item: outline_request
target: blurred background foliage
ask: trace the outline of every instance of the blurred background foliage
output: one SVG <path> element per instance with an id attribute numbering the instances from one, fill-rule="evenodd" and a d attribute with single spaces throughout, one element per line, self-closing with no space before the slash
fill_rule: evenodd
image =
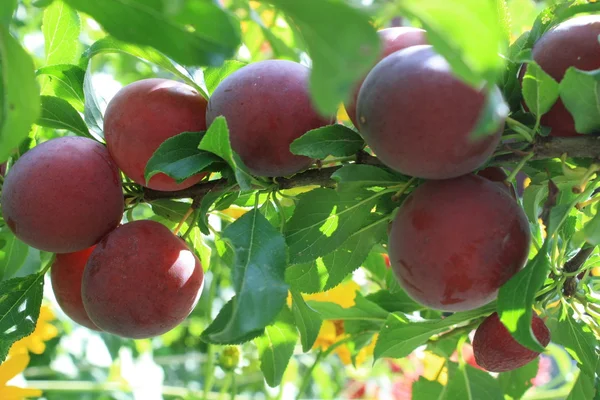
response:
<path id="1" fill-rule="evenodd" d="M 229 269 L 216 266 L 223 261 L 213 256 L 206 276 L 205 287 L 199 305 L 184 323 L 161 337 L 144 340 L 127 340 L 89 330 L 73 323 L 60 310 L 53 297 L 50 285 L 46 285 L 42 312 L 35 333 L 12 346 L 9 360 L 0 366 L 0 399 L 8 400 L 31 396 L 53 400 L 156 399 L 169 398 L 192 399 L 217 399 L 238 392 L 238 398 L 289 399 L 298 395 L 301 388 L 303 398 L 346 398 L 409 399 L 414 385 L 425 385 L 424 379 L 445 384 L 448 376 L 444 348 L 454 348 L 440 343 L 438 350 L 423 346 L 404 359 L 385 359 L 373 364 L 373 341 L 356 352 L 352 343 L 345 343 L 344 322 L 325 320 L 311 353 L 295 352 L 279 387 L 269 388 L 260 370 L 259 352 L 254 341 L 238 346 L 209 346 L 198 338 L 221 308 L 234 295 Z M 287 59 L 310 64 L 310 60 L 298 33 L 285 16 L 268 4 L 242 0 L 221 0 L 222 5 L 239 17 L 243 43 L 230 70 L 247 63 L 272 58 Z M 173 74 L 133 56 L 121 53 L 105 53 L 93 58 L 91 65 L 93 87 L 102 108 L 122 86 L 141 79 L 153 77 L 173 78 Z M 539 360 L 513 374 L 528 377 L 532 387 L 525 395 L 525 399 L 565 399 L 574 383 L 576 369 L 567 353 L 559 346 L 551 344 Z M 381 284 L 373 270 L 385 271 L 384 250 L 373 251 L 364 266 L 353 274 L 352 279 L 325 293 L 306 296 L 306 300 L 333 302 L 347 308 L 354 304 L 357 290 L 364 294 L 375 292 Z M 33 56 L 37 67 L 45 65 L 47 56 L 42 28 L 45 18 L 42 0 L 20 0 L 11 31 Z M 511 41 L 528 30 L 539 12 L 556 1 L 508 0 Z M 385 0 L 344 0 L 371 15 L 377 28 L 408 25 L 413 22 L 395 14 L 396 2 Z M 80 13 L 80 45 L 73 49 L 73 60 L 77 60 L 89 46 L 107 35 L 94 20 Z M 28 247 L 19 270 L 14 276 L 23 276 L 39 271 L 51 256 Z M 224 227 L 245 212 L 245 208 L 231 207 L 214 213 L 210 216 L 212 225 Z M 169 225 L 175 223 L 155 216 L 148 206 L 136 208 L 137 217 L 154 217 Z M 57 136 L 57 130 L 36 126 L 36 136 L 43 139 Z M 460 356 L 472 363 L 472 348 L 466 343 Z M 214 237 L 203 238 L 216 254 Z M 200 82 L 203 76 L 196 70 L 188 70 L 191 75 Z M 340 121 L 348 120 L 342 108 L 338 114 Z M 42 83 L 42 93 L 53 90 Z M 450 359 L 456 360 L 459 355 L 453 353 Z"/>

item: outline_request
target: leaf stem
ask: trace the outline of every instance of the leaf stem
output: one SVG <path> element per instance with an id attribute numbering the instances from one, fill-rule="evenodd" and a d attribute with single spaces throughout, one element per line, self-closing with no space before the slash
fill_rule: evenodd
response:
<path id="1" fill-rule="evenodd" d="M 215 349 L 215 345 L 207 342 L 207 358 L 205 366 L 205 374 L 204 391 L 203 400 L 209 400 L 208 396 L 211 392 L 214 381 L 215 357 L 216 352 Z M 220 259 L 215 262 L 211 263 L 211 267 L 210 271 L 212 275 L 211 285 L 209 290 L 206 308 L 209 319 L 212 320 L 212 309 L 214 300 L 216 296 L 218 287 L 220 283 Z"/>
<path id="2" fill-rule="evenodd" d="M 180 221 L 176 227 L 173 232 L 174 235 L 178 235 L 179 232 L 183 225 L 187 220 L 194 212 L 194 208 L 192 207 L 190 207 L 186 212 L 183 217 Z"/>
<path id="3" fill-rule="evenodd" d="M 535 131 L 530 128 L 522 123 L 510 117 L 507 117 L 506 122 L 509 127 L 513 130 L 519 134 L 524 138 L 530 143 L 532 143 L 534 139 L 533 139 L 535 135 Z"/>
<path id="4" fill-rule="evenodd" d="M 522 159 L 519 163 L 512 171 L 510 174 L 506 179 L 506 181 L 510 182 L 514 181 L 516 176 L 529 160 L 533 157 L 534 153 L 530 153 L 523 157 Z"/>

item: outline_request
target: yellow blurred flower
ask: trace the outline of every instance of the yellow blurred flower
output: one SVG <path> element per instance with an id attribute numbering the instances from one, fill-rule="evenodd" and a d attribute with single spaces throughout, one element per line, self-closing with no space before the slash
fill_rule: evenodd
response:
<path id="1" fill-rule="evenodd" d="M 42 395 L 42 391 L 37 389 L 27 389 L 14 386 L 8 386 L 7 383 L 26 369 L 30 359 L 28 352 L 13 351 L 12 348 L 7 359 L 4 363 L 0 364 L 0 399 L 7 400 L 19 400 L 31 397 L 39 397 Z"/>
<path id="2" fill-rule="evenodd" d="M 305 295 L 303 295 L 304 299 L 314 301 L 335 303 L 344 308 L 348 308 L 355 305 L 356 292 L 361 288 L 355 281 L 347 281 L 325 292 Z M 344 332 L 344 320 L 325 320 L 322 325 L 317 338 L 313 346 L 313 349 L 319 348 L 325 350 L 340 341 L 345 339 L 350 336 Z M 360 349 L 355 358 L 355 363 L 357 366 L 363 363 L 368 357 L 372 355 L 378 337 L 375 334 L 370 344 Z M 334 351 L 345 365 L 352 364 L 352 355 L 351 348 L 345 343 L 336 347 Z"/>
<path id="3" fill-rule="evenodd" d="M 32 334 L 14 343 L 11 349 L 11 351 L 23 353 L 28 351 L 35 354 L 42 354 L 46 348 L 45 342 L 52 339 L 58 335 L 58 331 L 56 327 L 50 323 L 56 317 L 50 307 L 43 305 L 41 308 L 36 327 Z"/>
<path id="4" fill-rule="evenodd" d="M 338 122 L 343 124 L 349 121 L 350 121 L 350 119 L 348 115 L 344 105 L 340 103 L 337 114 L 337 118 Z"/>
<path id="5" fill-rule="evenodd" d="M 447 382 L 448 376 L 448 369 L 446 365 L 446 358 L 437 355 L 431 352 L 425 352 L 423 360 L 423 368 L 424 368 L 422 376 L 427 379 L 431 381 L 436 381 L 445 386 Z"/>

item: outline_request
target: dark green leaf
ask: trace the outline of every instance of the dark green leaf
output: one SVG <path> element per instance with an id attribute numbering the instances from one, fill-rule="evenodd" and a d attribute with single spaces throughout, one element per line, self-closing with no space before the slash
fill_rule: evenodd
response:
<path id="1" fill-rule="evenodd" d="M 262 0 L 274 5 L 285 13 L 301 33 L 307 45 L 313 64 L 313 68 L 310 79 L 310 88 L 316 107 L 325 115 L 334 115 L 340 103 L 348 98 L 356 82 L 367 73 L 376 61 L 380 51 L 379 39 L 367 15 L 343 2 L 332 0 L 304 0 L 300 1 L 278 0 Z"/>
<path id="2" fill-rule="evenodd" d="M 4 0 L 0 5 L 0 24 L 8 26 L 12 18 L 14 12 L 17 6 L 17 0 Z"/>
<path id="3" fill-rule="evenodd" d="M 92 57 L 99 54 L 120 53 L 130 55 L 142 60 L 153 64 L 163 69 L 172 73 L 180 78 L 186 83 L 198 90 L 200 94 L 207 98 L 209 97 L 204 90 L 196 83 L 183 67 L 169 59 L 168 57 L 151 47 L 136 45 L 118 40 L 113 37 L 105 37 L 93 43 L 85 52 L 82 60 L 82 64 L 87 65 Z"/>
<path id="4" fill-rule="evenodd" d="M 208 93 L 211 94 L 222 81 L 228 76 L 234 72 L 241 68 L 247 64 L 243 62 L 235 60 L 227 60 L 222 66 L 216 67 L 208 67 L 203 70 L 205 83 Z"/>
<path id="5" fill-rule="evenodd" d="M 46 65 L 67 64 L 73 63 L 77 60 L 80 50 L 79 35 L 81 31 L 81 24 L 79 16 L 77 12 L 62 1 L 55 1 L 44 10 L 42 26 L 42 31 L 44 36 L 46 61 Z"/>
<path id="6" fill-rule="evenodd" d="M 241 161 L 238 155 L 232 150 L 229 139 L 229 132 L 225 118 L 219 115 L 211 124 L 205 135 L 200 142 L 198 149 L 207 151 L 215 154 L 226 161 L 229 166 L 235 171 L 236 180 L 243 191 L 251 189 L 252 177 Z"/>
<path id="7" fill-rule="evenodd" d="M 491 313 L 494 309 L 496 305 L 490 304 L 475 310 L 456 313 L 444 319 L 426 320 L 402 313 L 394 313 L 389 315 L 380 333 L 374 352 L 374 356 L 376 360 L 383 357 L 402 358 L 409 355 L 413 350 L 427 342 L 432 336 L 445 331 L 456 325 L 485 315 Z"/>
<path id="8" fill-rule="evenodd" d="M 284 305 L 287 297 L 288 287 L 284 280 L 284 274 L 286 263 L 286 248 L 284 239 L 277 229 L 271 226 L 258 210 L 252 210 L 238 219 L 223 231 L 223 238 L 230 243 L 235 252 L 234 263 L 232 267 L 232 278 L 236 296 L 233 302 L 231 314 L 226 324 L 220 331 L 211 333 L 209 337 L 211 341 L 233 343 L 252 332 L 263 329 L 273 321 Z"/>
<path id="9" fill-rule="evenodd" d="M 514 399 L 519 399 L 524 395 L 527 390 L 533 386 L 532 380 L 537 375 L 539 367 L 539 358 L 537 358 L 526 365 L 512 371 L 500 373 L 497 379 L 502 389 L 502 393 L 509 395 Z"/>
<path id="10" fill-rule="evenodd" d="M 364 298 L 358 291 L 355 298 L 355 305 L 349 308 L 345 308 L 336 303 L 316 301 L 308 301 L 307 304 L 313 309 L 320 314 L 321 317 L 326 320 L 361 320 L 384 321 L 388 317 L 389 313 L 378 305 Z"/>
<path id="11" fill-rule="evenodd" d="M 172 14 L 180 5 L 167 9 L 162 3 L 148 2 L 144 0 L 109 0 L 99 1 L 77 0 L 65 0 L 69 5 L 91 16 L 102 25 L 106 32 L 118 39 L 140 45 L 150 46 L 167 55 L 185 65 L 220 65 L 227 59 L 232 57 L 240 42 L 239 33 L 236 27 L 230 22 L 223 23 L 218 25 L 210 23 L 197 23 L 193 30 L 175 21 L 177 15 Z M 220 9 L 216 3 L 210 2 L 203 2 L 196 7 L 189 6 L 187 18 L 198 21 L 213 21 L 226 15 L 224 11 Z"/>
<path id="12" fill-rule="evenodd" d="M 364 146 L 364 140 L 354 130 L 339 124 L 335 124 L 311 130 L 292 142 L 290 149 L 293 154 L 302 155 L 317 159 L 323 159 L 329 156 L 342 157 L 354 155 L 358 151 Z"/>
<path id="13" fill-rule="evenodd" d="M 61 65 L 54 65 L 42 68 L 36 71 L 36 76 L 48 76 L 49 85 L 52 87 L 53 92 L 56 96 L 68 101 L 77 111 L 83 112 L 85 100 L 84 89 L 83 90 L 85 75 L 85 71 L 76 65 L 63 64 Z"/>
<path id="14" fill-rule="evenodd" d="M 314 262 L 301 264 L 289 265 L 285 272 L 285 280 L 290 286 L 293 289 L 303 293 L 315 293 L 323 291 L 328 275 L 327 269 L 320 258 Z"/>
<path id="15" fill-rule="evenodd" d="M 548 320 L 548 326 L 551 332 L 552 342 L 563 346 L 567 351 L 577 362 L 582 372 L 589 375 L 594 376 L 596 369 L 596 364 L 598 359 L 598 355 L 596 349 L 598 342 L 588 325 L 580 321 L 576 321 L 571 313 L 561 315 L 559 318 L 554 317 Z"/>
<path id="16" fill-rule="evenodd" d="M 594 375 L 588 375 L 581 370 L 573 387 L 566 400 L 588 400 L 592 399 L 596 400 L 597 391 L 596 382 Z"/>
<path id="17" fill-rule="evenodd" d="M 13 343 L 29 335 L 34 331 L 40 311 L 43 294 L 44 278 L 45 271 L 37 274 L 29 275 L 23 278 L 16 278 L 6 281 L 0 282 L 0 363 L 6 359 L 9 350 Z"/>
<path id="18" fill-rule="evenodd" d="M 208 226 L 208 212 L 212 205 L 222 196 L 222 192 L 219 191 L 215 192 L 210 191 L 205 195 L 203 196 L 198 209 L 199 214 L 198 225 L 202 233 L 206 235 L 210 235 L 210 230 Z"/>
<path id="19" fill-rule="evenodd" d="M 536 63 L 532 61 L 527 66 L 526 74 L 523 78 L 523 96 L 526 103 L 531 112 L 539 119 L 542 115 L 548 112 L 555 103 L 559 96 L 559 84 L 550 76 Z"/>
<path id="20" fill-rule="evenodd" d="M 0 25 L 0 106 L 0 154 L 0 163 L 6 161 L 10 155 L 28 135 L 32 125 L 38 118 L 40 111 L 40 95 L 35 76 L 33 60 L 10 34 L 7 27 Z"/>
<path id="21" fill-rule="evenodd" d="M 482 399 L 491 400 L 505 400 L 498 382 L 487 373 L 466 364 L 458 365 L 451 363 L 449 366 L 449 374 L 448 383 L 441 398 L 444 400 L 478 400 Z"/>
<path id="22" fill-rule="evenodd" d="M 213 336 L 213 334 L 217 334 L 227 327 L 232 317 L 235 304 L 237 300 L 235 296 L 225 304 L 213 321 L 201 334 L 201 339 L 207 343 L 218 344 L 241 344 L 254 339 L 264 333 L 264 328 L 248 332 L 245 334 L 235 338 L 235 340 L 230 340 L 230 338 L 226 338 L 222 340 Z"/>
<path id="23" fill-rule="evenodd" d="M 285 234 L 290 253 L 291 264 L 308 262 L 325 255 L 338 247 L 363 226 L 372 209 L 381 193 L 375 193 L 364 190 L 350 191 L 341 193 L 331 189 L 318 188 L 298 196 L 299 200 L 292 218 L 288 221 L 285 227 Z"/>
<path id="24" fill-rule="evenodd" d="M 211 153 L 199 150 L 198 146 L 203 136 L 203 132 L 183 132 L 164 141 L 154 153 L 147 163 L 145 171 L 145 178 L 147 183 L 155 174 L 163 173 L 174 179 L 178 184 L 204 170 L 213 163 L 219 161 L 218 157 Z"/>
<path id="25" fill-rule="evenodd" d="M 600 70 L 588 71 L 582 71 L 570 66 L 567 70 L 564 77 L 560 83 L 560 96 L 565 106 L 574 118 L 576 131 L 580 133 L 591 133 L 600 130 Z"/>
<path id="26" fill-rule="evenodd" d="M 323 321 L 318 312 L 307 305 L 300 293 L 294 290 L 291 290 L 292 300 L 292 309 L 296 325 L 300 334 L 301 342 L 303 351 L 306 352 L 310 350 L 317 338 Z"/>
<path id="27" fill-rule="evenodd" d="M 440 396 L 444 388 L 439 382 L 435 381 L 431 381 L 421 376 L 417 381 L 413 383 L 412 388 L 412 400 L 426 400 L 439 399 Z"/>
<path id="28" fill-rule="evenodd" d="M 41 96 L 41 100 L 42 108 L 40 117 L 36 123 L 41 126 L 57 129 L 66 129 L 80 136 L 88 137 L 92 137 L 88 130 L 86 125 L 79 113 L 75 110 L 71 104 L 64 99 L 52 96 Z"/>
<path id="29" fill-rule="evenodd" d="M 6 227 L 0 228 L 0 281 L 10 278 L 23 266 L 29 252 L 29 246 L 17 239 L 11 231 Z"/>
<path id="30" fill-rule="evenodd" d="M 536 351 L 543 351 L 543 348 L 533 334 L 531 329 L 532 307 L 536 294 L 543 284 L 550 268 L 550 261 L 547 254 L 547 244 L 545 244 L 535 257 L 527 263 L 527 265 L 500 288 L 497 301 L 498 307 L 498 313 L 501 320 L 516 340 L 524 346 Z"/>
<path id="31" fill-rule="evenodd" d="M 357 187 L 355 188 L 365 187 L 383 187 L 397 185 L 408 180 L 403 177 L 393 174 L 379 167 L 369 165 L 355 164 L 350 164 L 342 167 L 332 174 L 331 178 L 338 182 L 346 188 Z"/>
<path id="32" fill-rule="evenodd" d="M 260 360 L 260 367 L 267 383 L 271 387 L 277 387 L 281 382 L 282 378 L 290 359 L 293 355 L 295 346 L 298 339 L 298 334 L 294 323 L 294 319 L 292 314 L 288 308 L 284 307 L 273 324 L 266 327 L 264 335 L 254 339 L 258 348 Z"/>

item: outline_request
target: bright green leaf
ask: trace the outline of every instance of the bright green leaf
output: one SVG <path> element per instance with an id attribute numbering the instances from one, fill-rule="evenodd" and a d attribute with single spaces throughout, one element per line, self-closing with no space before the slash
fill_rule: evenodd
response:
<path id="1" fill-rule="evenodd" d="M 62 1 L 55 1 L 44 10 L 42 26 L 45 42 L 46 65 L 67 64 L 73 63 L 78 59 L 80 48 L 79 37 L 81 29 L 81 22 L 77 11 L 73 9 Z"/>
<path id="2" fill-rule="evenodd" d="M 374 303 L 364 298 L 358 291 L 355 298 L 355 304 L 351 307 L 346 308 L 336 303 L 316 301 L 308 301 L 307 304 L 313 309 L 320 314 L 321 317 L 326 320 L 362 320 L 385 321 L 389 314 L 388 312 Z"/>
<path id="3" fill-rule="evenodd" d="M 41 126 L 57 129 L 66 129 L 80 136 L 88 137 L 92 137 L 84 121 L 78 112 L 64 99 L 52 96 L 41 96 L 42 111 L 40 117 L 36 123 Z"/>
<path id="4" fill-rule="evenodd" d="M 439 399 L 440 396 L 444 388 L 439 382 L 435 381 L 431 381 L 421 376 L 417 381 L 413 383 L 412 388 L 412 400 L 424 400 Z"/>
<path id="5" fill-rule="evenodd" d="M 582 371 L 580 371 L 573 387 L 566 400 L 587 400 L 592 399 L 596 400 L 597 390 L 598 390 L 595 377 L 592 374 L 591 376 L 587 374 Z"/>
<path id="6" fill-rule="evenodd" d="M 527 66 L 526 73 L 523 79 L 523 96 L 526 103 L 531 112 L 539 119 L 544 114 L 548 112 L 555 103 L 559 96 L 559 84 L 550 76 L 535 62 L 530 62 Z"/>
<path id="7" fill-rule="evenodd" d="M 497 381 L 492 378 L 488 373 L 475 368 L 467 364 L 457 365 L 452 363 L 449 366 L 449 372 L 448 383 L 440 399 L 447 400 L 478 400 L 482 399 L 491 400 L 504 400 L 504 397 Z"/>
<path id="8" fill-rule="evenodd" d="M 223 81 L 229 75 L 241 68 L 247 64 L 243 62 L 235 60 L 227 60 L 222 66 L 216 67 L 208 67 L 203 70 L 205 84 L 208 92 L 210 95 L 215 90 L 219 83 Z"/>
<path id="9" fill-rule="evenodd" d="M 15 237 L 13 233 L 6 227 L 0 228 L 0 281 L 10 278 L 23 266 L 29 252 L 29 246 L 24 243 Z"/>
<path id="10" fill-rule="evenodd" d="M 60 65 L 54 65 L 42 68 L 36 71 L 36 76 L 47 76 L 48 83 L 52 88 L 53 94 L 67 101 L 79 112 L 83 112 L 85 101 L 84 88 L 85 71 L 76 65 L 64 64 Z"/>
<path id="11" fill-rule="evenodd" d="M 521 367 L 511 371 L 500 373 L 497 379 L 502 389 L 502 392 L 509 395 L 515 399 L 519 399 L 524 395 L 527 390 L 533 386 L 532 380 L 537 375 L 539 366 L 539 358 L 536 359 Z"/>
<path id="12" fill-rule="evenodd" d="M 358 188 L 362 187 L 366 188 L 371 187 L 382 187 L 398 185 L 407 180 L 401 176 L 393 174 L 379 167 L 369 165 L 355 164 L 350 164 L 341 167 L 341 168 L 332 174 L 331 178 L 338 182 L 346 188 L 354 187 Z"/>
<path id="13" fill-rule="evenodd" d="M 567 70 L 564 77 L 560 83 L 560 96 L 565 106 L 574 118 L 576 131 L 580 133 L 591 133 L 600 130 L 600 69 L 592 71 L 582 71 L 570 66 Z"/>
<path id="14" fill-rule="evenodd" d="M 18 0 L 4 0 L 0 5 L 0 24 L 8 26 L 12 18 L 17 5 Z"/>
<path id="15" fill-rule="evenodd" d="M 1 80 L 0 90 L 0 162 L 6 161 L 10 155 L 28 135 L 32 125 L 37 119 L 41 111 L 39 90 L 35 77 L 33 60 L 10 34 L 6 27 L 0 25 L 0 76 Z"/>

